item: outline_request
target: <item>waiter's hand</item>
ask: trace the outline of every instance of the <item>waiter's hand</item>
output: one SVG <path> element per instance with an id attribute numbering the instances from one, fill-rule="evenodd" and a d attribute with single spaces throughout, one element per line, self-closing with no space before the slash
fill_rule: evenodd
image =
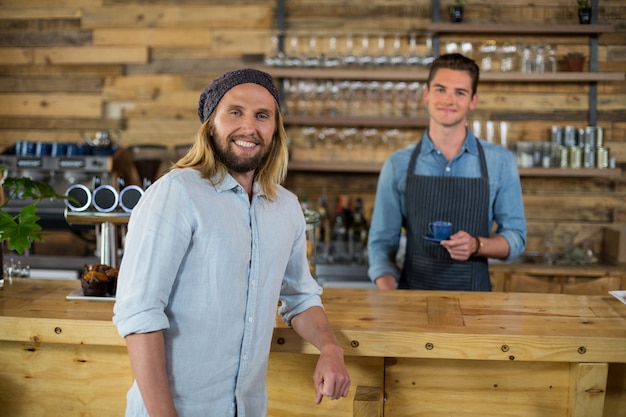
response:
<path id="1" fill-rule="evenodd" d="M 452 259 L 460 261 L 467 261 L 477 249 L 477 243 L 475 237 L 464 231 L 458 231 L 458 232 L 450 236 L 450 239 L 441 241 L 441 245 L 448 251 Z"/>
<path id="2" fill-rule="evenodd" d="M 385 290 L 393 290 L 397 289 L 398 285 L 398 283 L 395 278 L 391 275 L 385 275 L 378 277 L 375 281 L 375 283 L 378 289 Z"/>

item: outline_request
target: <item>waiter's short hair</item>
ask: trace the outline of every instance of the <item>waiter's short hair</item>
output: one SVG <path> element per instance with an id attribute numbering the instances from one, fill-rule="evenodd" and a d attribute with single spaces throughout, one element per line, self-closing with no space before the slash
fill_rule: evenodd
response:
<path id="1" fill-rule="evenodd" d="M 479 68 L 475 61 L 459 53 L 451 53 L 442 55 L 435 59 L 431 64 L 427 83 L 429 87 L 438 70 L 444 68 L 461 71 L 467 71 L 471 79 L 472 96 L 476 95 L 479 79 Z"/>

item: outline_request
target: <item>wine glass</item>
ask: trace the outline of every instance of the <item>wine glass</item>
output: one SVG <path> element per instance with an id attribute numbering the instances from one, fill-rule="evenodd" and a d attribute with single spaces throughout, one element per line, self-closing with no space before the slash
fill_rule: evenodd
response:
<path id="1" fill-rule="evenodd" d="M 266 55 L 265 60 L 266 65 L 271 66 L 283 66 L 285 62 L 285 56 L 284 52 L 280 51 L 280 37 L 279 33 L 273 33 L 271 36 L 271 48 L 268 54 Z"/>
<path id="2" fill-rule="evenodd" d="M 396 32 L 393 38 L 393 47 L 391 55 L 389 58 L 389 63 L 392 65 L 400 65 L 404 63 L 404 58 L 402 54 L 401 45 L 401 38 L 400 33 Z"/>
<path id="3" fill-rule="evenodd" d="M 317 49 L 317 38 L 315 34 L 311 34 L 308 38 L 308 46 L 306 54 L 304 56 L 303 62 L 304 66 L 309 67 L 316 67 L 320 65 L 320 57 L 319 53 Z"/>
<path id="4" fill-rule="evenodd" d="M 367 151 L 366 154 L 368 158 L 368 162 L 376 162 L 378 158 L 376 150 L 379 134 L 378 129 L 374 128 L 363 128 L 361 139 L 364 146 Z"/>
<path id="5" fill-rule="evenodd" d="M 345 52 L 342 58 L 343 64 L 348 66 L 357 64 L 357 57 L 354 51 L 354 42 L 352 33 L 348 32 L 345 36 Z"/>
<path id="6" fill-rule="evenodd" d="M 298 39 L 299 37 L 297 33 L 292 33 L 289 38 L 288 46 L 286 52 L 285 66 L 296 67 L 302 66 L 302 60 L 300 51 L 299 47 L 299 43 Z"/>
<path id="7" fill-rule="evenodd" d="M 368 33 L 364 33 L 361 38 L 360 44 L 360 48 L 358 50 L 356 54 L 357 56 L 357 60 L 358 64 L 364 66 L 369 65 L 373 63 L 373 58 L 370 52 L 369 37 Z"/>
<path id="8" fill-rule="evenodd" d="M 409 49 L 405 55 L 404 60 L 405 65 L 411 66 L 415 66 L 420 64 L 420 60 L 419 55 L 417 49 L 417 33 L 413 32 L 409 34 Z"/>
<path id="9" fill-rule="evenodd" d="M 387 65 L 390 59 L 387 55 L 385 44 L 385 34 L 381 32 L 378 36 L 377 41 L 377 52 L 373 59 L 373 63 L 376 65 Z"/>
<path id="10" fill-rule="evenodd" d="M 423 88 L 420 82 L 415 81 L 409 83 L 407 87 L 408 93 L 406 99 L 406 112 L 408 117 L 418 117 L 420 114 L 421 105 L 422 101 L 422 94 Z"/>
<path id="11" fill-rule="evenodd" d="M 330 68 L 339 66 L 341 63 L 341 59 L 338 52 L 337 47 L 337 35 L 331 34 L 328 39 L 328 51 L 323 60 L 322 63 L 324 67 L 328 67 Z"/>

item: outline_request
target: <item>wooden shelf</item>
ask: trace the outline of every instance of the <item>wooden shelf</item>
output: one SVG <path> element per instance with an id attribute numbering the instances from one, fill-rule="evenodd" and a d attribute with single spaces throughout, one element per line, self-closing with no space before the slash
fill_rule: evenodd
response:
<path id="1" fill-rule="evenodd" d="M 372 67 L 364 67 L 354 68 L 343 67 L 341 68 L 331 68 L 316 67 L 312 68 L 290 67 L 265 67 L 262 69 L 276 78 L 325 79 L 353 80 L 374 81 L 425 81 L 428 76 L 428 69 L 419 67 L 415 68 Z"/>
<path id="2" fill-rule="evenodd" d="M 536 24 L 478 23 L 430 23 L 427 27 L 428 31 L 440 33 L 462 33 L 507 34 L 579 34 L 582 36 L 597 34 L 614 32 L 615 28 L 611 25 L 595 24 Z"/>
<path id="3" fill-rule="evenodd" d="M 382 164 L 378 163 L 356 162 L 318 162 L 296 161 L 289 161 L 289 171 L 306 172 L 328 172 L 349 173 L 378 174 L 382 168 Z"/>
<path id="4" fill-rule="evenodd" d="M 428 74 L 425 68 L 391 68 L 387 67 L 373 68 L 337 68 L 333 69 L 321 68 L 298 68 L 276 67 L 263 67 L 264 70 L 276 78 L 321 79 L 355 80 L 372 81 L 377 80 L 384 81 L 426 81 Z M 481 72 L 481 82 L 568 82 L 621 81 L 625 79 L 625 73 L 621 72 L 568 72 L 563 71 L 555 73 L 541 73 L 501 72 Z"/>
<path id="5" fill-rule="evenodd" d="M 423 118 L 393 117 L 353 117 L 345 116 L 341 117 L 317 116 L 284 116 L 284 123 L 290 125 L 315 126 L 352 127 L 373 127 L 396 128 L 426 128 L 428 125 L 428 119 Z"/>
<path id="6" fill-rule="evenodd" d="M 318 162 L 296 161 L 289 161 L 289 170 L 299 172 L 328 172 L 349 173 L 378 174 L 383 165 L 379 163 L 339 162 Z M 578 169 L 546 168 L 519 168 L 520 177 L 566 177 L 589 178 L 595 177 L 614 178 L 621 177 L 623 171 L 619 168 L 605 169 L 584 168 Z"/>
<path id="7" fill-rule="evenodd" d="M 519 173 L 521 177 L 601 177 L 605 177 L 610 178 L 622 176 L 622 170 L 619 168 L 604 169 L 592 168 L 570 169 L 571 168 L 519 168 Z"/>
<path id="8" fill-rule="evenodd" d="M 481 72 L 480 79 L 481 82 L 498 82 L 502 81 L 511 82 L 582 82 L 605 81 L 621 81 L 625 79 L 625 74 L 622 72 L 570 72 L 563 71 L 554 73 L 544 73 L 540 74 L 536 73 L 506 72 Z"/>

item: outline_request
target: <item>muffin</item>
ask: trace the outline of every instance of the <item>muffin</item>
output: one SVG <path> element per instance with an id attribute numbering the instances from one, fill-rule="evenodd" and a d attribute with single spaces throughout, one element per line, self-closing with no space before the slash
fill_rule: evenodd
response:
<path id="1" fill-rule="evenodd" d="M 109 268 L 104 272 L 108 279 L 108 294 L 111 296 L 115 296 L 116 292 L 118 273 L 119 272 L 117 268 Z"/>
<path id="2" fill-rule="evenodd" d="M 117 283 L 118 269 L 104 264 L 86 264 L 84 267 L 84 271 L 80 278 L 84 296 L 98 296 L 102 297 L 109 296 L 114 296 L 116 292 Z"/>
<path id="3" fill-rule="evenodd" d="M 81 286 L 83 290 L 83 294 L 86 296 L 106 296 L 108 292 L 109 280 L 106 274 L 102 272 L 94 271 L 89 271 L 82 274 L 81 279 Z"/>

